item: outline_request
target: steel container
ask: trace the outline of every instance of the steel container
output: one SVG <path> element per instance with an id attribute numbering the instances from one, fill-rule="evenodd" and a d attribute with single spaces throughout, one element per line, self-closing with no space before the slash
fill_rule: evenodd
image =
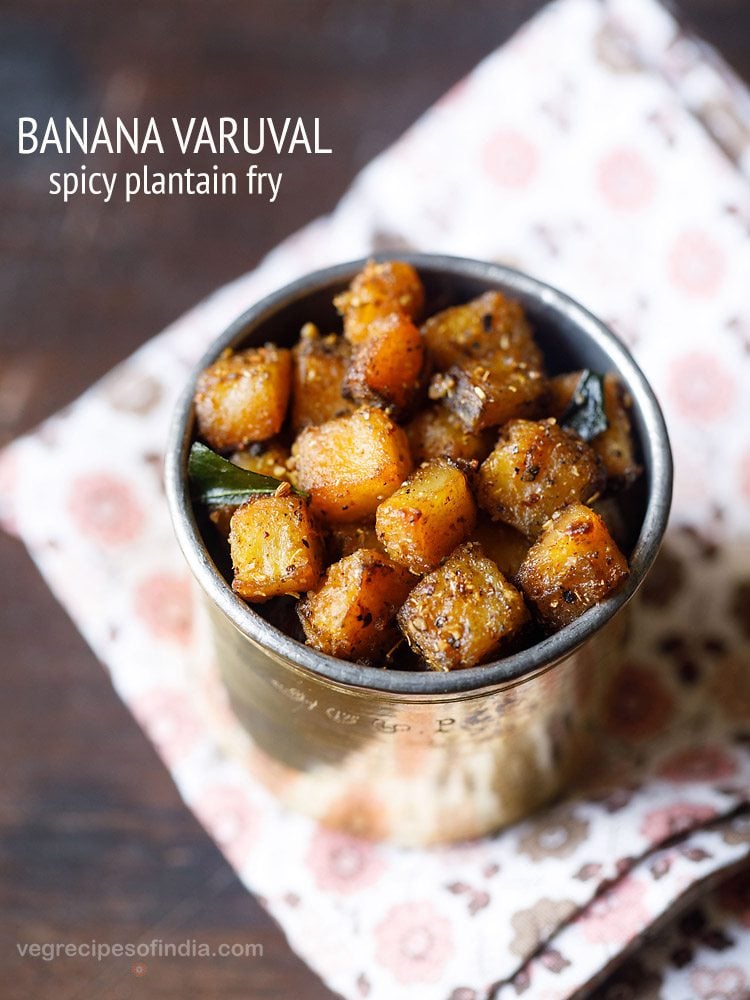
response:
<path id="1" fill-rule="evenodd" d="M 664 533 L 671 499 L 672 467 L 667 431 L 657 400 L 626 347 L 605 325 L 562 292 L 505 266 L 446 256 L 403 254 L 418 270 L 426 287 L 427 314 L 495 288 L 522 302 L 552 373 L 584 367 L 617 372 L 632 400 L 632 419 L 644 473 L 624 504 L 632 526 L 629 579 L 620 590 L 561 631 L 520 652 L 474 668 L 447 673 L 365 667 L 319 653 L 282 631 L 284 610 L 248 606 L 231 591 L 228 559 L 202 512 L 193 508 L 186 473 L 187 455 L 194 436 L 193 395 L 196 375 L 227 349 L 273 342 L 289 346 L 309 320 L 326 332 L 338 328 L 332 300 L 365 262 L 357 261 L 319 271 L 286 286 L 249 309 L 221 335 L 199 363 L 178 405 L 165 464 L 167 495 L 177 537 L 191 569 L 203 591 L 210 616 L 221 673 L 234 710 L 253 742 L 253 770 L 285 803 L 335 827 L 354 834 L 417 846 L 480 836 L 522 817 L 561 791 L 595 748 L 599 691 L 623 640 L 626 606 L 651 567 Z"/>

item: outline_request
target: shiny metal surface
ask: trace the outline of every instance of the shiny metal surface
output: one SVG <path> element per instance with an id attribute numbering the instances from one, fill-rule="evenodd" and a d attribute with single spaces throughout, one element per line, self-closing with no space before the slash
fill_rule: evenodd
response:
<path id="1" fill-rule="evenodd" d="M 664 422 L 653 393 L 624 345 L 601 323 L 562 293 L 500 265 L 425 255 L 399 255 L 417 266 L 427 289 L 428 311 L 465 300 L 494 287 L 522 300 L 552 372 L 585 366 L 618 373 L 633 399 L 633 421 L 646 474 L 632 498 L 632 517 L 639 527 L 630 556 L 631 578 L 619 592 L 560 632 L 523 651 L 480 667 L 449 673 L 372 669 L 325 656 L 291 638 L 235 596 L 214 560 L 190 501 L 185 474 L 187 454 L 193 435 L 192 382 L 187 386 L 175 419 L 166 464 L 166 488 L 177 537 L 208 602 L 221 670 L 235 711 L 255 743 L 254 770 L 287 802 L 332 825 L 365 835 L 416 845 L 477 836 L 517 819 L 557 793 L 581 764 L 590 747 L 599 684 L 616 650 L 628 602 L 650 568 L 663 536 L 671 497 L 671 456 Z M 291 343 L 306 320 L 331 330 L 336 319 L 330 300 L 363 264 L 359 261 L 310 275 L 267 298 L 237 320 L 202 359 L 195 375 L 227 347 L 266 342 Z"/>
<path id="2" fill-rule="evenodd" d="M 404 695 L 339 684 L 262 650 L 227 622 L 220 611 L 211 605 L 219 662 L 235 713 L 252 736 L 256 749 L 251 762 L 256 775 L 290 806 L 355 835 L 389 839 L 408 845 L 424 845 L 480 836 L 525 815 L 558 792 L 587 761 L 595 747 L 598 690 L 608 662 L 615 656 L 627 608 L 574 653 L 524 678 L 468 692 L 427 695 Z"/>

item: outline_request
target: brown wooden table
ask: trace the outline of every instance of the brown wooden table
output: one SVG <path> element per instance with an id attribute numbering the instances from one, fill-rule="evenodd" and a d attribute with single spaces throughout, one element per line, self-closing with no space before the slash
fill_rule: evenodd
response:
<path id="1" fill-rule="evenodd" d="M 427 106 L 542 5 L 536 0 L 411 0 L 361 4 L 343 0 L 229 0 L 117 4 L 94 0 L 61 4 L 39 0 L 6 0 L 0 7 L 0 243 L 3 265 L 0 281 L 0 441 L 8 440 L 75 398 L 85 387 L 213 288 L 251 267 L 279 240 L 334 204 L 360 168 L 401 133 Z M 37 575 L 20 544 L 0 534 L 0 631 L 5 693 L 1 703 L 2 786 L 0 792 L 0 911 L 4 935 L 0 993 L 5 997 L 61 998 L 125 997 L 322 998 L 332 995 L 292 953 L 277 925 L 241 884 L 177 795 L 153 749 L 115 695 L 103 670 Z M 334 155 L 289 162 L 282 196 L 274 206 L 259 200 L 239 211 L 232 199 L 141 199 L 126 207 L 90 199 L 65 206 L 46 195 L 47 165 L 15 154 L 18 115 L 138 116 L 320 116 Z M 163 959 L 135 977 L 127 962 L 62 958 L 52 963 L 18 959 L 16 941 L 140 941 L 156 937 L 166 941 L 255 942 L 263 945 L 263 959 Z M 678 9 L 750 79 L 750 4 L 745 0 L 681 0 Z M 166 157 L 163 169 L 180 169 Z"/>

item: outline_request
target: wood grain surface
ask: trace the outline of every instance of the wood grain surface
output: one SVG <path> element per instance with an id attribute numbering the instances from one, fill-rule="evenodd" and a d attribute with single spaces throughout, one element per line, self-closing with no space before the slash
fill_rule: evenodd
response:
<path id="1" fill-rule="evenodd" d="M 0 318 L 0 443 L 30 428 L 62 406 L 213 288 L 250 268 L 282 238 L 335 204 L 359 169 L 400 134 L 424 109 L 542 5 L 534 0 L 382 0 L 377 5 L 340 0 L 215 0 L 211 2 L 74 0 L 64 3 L 11 0 L 0 5 Z M 321 999 L 332 995 L 290 950 L 278 926 L 244 888 L 178 796 L 154 750 L 116 697 L 104 672 L 44 585 L 19 543 L 0 534 L 0 635 L 5 691 L 0 703 L 0 847 L 1 995 L 10 998 L 290 998 Z M 90 199 L 65 206 L 46 195 L 46 163 L 16 154 L 16 118 L 53 115 L 137 116 L 320 116 L 334 156 L 289 160 L 282 195 L 275 205 L 218 198 L 140 199 L 127 206 Z M 18 958 L 16 941 L 134 941 L 262 943 L 263 958 L 162 959 L 135 976 L 126 962 L 62 958 L 50 963 Z M 750 4 L 745 0 L 683 0 L 676 8 L 750 79 Z M 163 170 L 180 167 L 165 156 Z"/>

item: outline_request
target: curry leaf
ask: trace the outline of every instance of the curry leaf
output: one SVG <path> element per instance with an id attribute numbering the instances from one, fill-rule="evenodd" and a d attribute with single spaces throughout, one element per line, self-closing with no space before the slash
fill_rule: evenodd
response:
<path id="1" fill-rule="evenodd" d="M 256 494 L 274 494 L 282 484 L 280 480 L 243 469 L 224 458 L 203 444 L 196 442 L 191 447 L 188 462 L 188 472 L 193 498 L 212 508 L 224 506 L 237 506 Z M 299 491 L 293 490 L 300 495 L 305 495 Z"/>
<path id="2" fill-rule="evenodd" d="M 590 441 L 608 428 L 608 421 L 604 406 L 604 383 L 603 376 L 584 368 L 571 398 L 558 422 L 562 426 L 575 431 L 583 440 Z"/>

